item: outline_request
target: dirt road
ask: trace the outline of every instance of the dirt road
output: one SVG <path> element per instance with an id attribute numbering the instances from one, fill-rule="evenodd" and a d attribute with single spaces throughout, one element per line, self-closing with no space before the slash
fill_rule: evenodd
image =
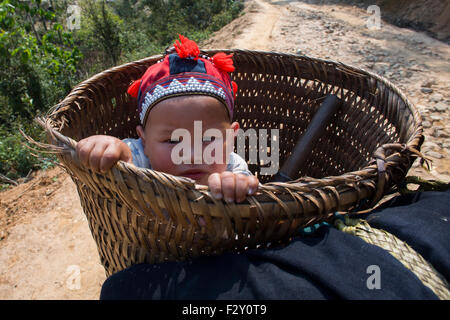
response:
<path id="1" fill-rule="evenodd" d="M 228 25 L 203 44 L 204 48 L 234 48 L 276 51 L 301 54 L 338 61 L 376 72 L 386 77 L 401 88 L 423 114 L 426 140 L 422 150 L 434 160 L 434 168 L 430 174 L 415 165 L 410 174 L 450 181 L 449 142 L 450 131 L 449 120 L 450 46 L 418 32 L 393 26 L 382 22 L 380 30 L 370 30 L 365 26 L 369 15 L 366 11 L 356 7 L 340 5 L 316 5 L 314 1 L 272 1 L 254 0 L 247 3 L 245 14 Z M 106 277 L 99 260 L 97 250 L 84 215 L 81 209 L 75 187 L 69 177 L 59 167 L 45 172 L 41 172 L 31 181 L 0 194 L 0 299 L 98 299 L 101 286 Z"/>

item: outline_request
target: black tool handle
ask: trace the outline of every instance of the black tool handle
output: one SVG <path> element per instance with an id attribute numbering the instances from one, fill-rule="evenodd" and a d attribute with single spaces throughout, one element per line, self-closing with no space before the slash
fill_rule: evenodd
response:
<path id="1" fill-rule="evenodd" d="M 279 171 L 271 180 L 273 182 L 283 182 L 295 180 L 300 169 L 305 163 L 318 140 L 324 133 L 326 128 L 334 114 L 337 112 L 341 104 L 339 99 L 334 95 L 328 95 L 323 102 L 309 124 L 303 135 L 299 139 L 292 152 Z"/>

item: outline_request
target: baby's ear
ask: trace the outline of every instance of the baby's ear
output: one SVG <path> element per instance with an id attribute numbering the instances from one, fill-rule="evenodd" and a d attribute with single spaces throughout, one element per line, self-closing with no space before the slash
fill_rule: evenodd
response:
<path id="1" fill-rule="evenodd" d="M 140 137 L 144 146 L 145 144 L 145 139 L 144 128 L 140 125 L 139 124 L 136 128 L 136 131 L 139 137 L 139 139 Z"/>

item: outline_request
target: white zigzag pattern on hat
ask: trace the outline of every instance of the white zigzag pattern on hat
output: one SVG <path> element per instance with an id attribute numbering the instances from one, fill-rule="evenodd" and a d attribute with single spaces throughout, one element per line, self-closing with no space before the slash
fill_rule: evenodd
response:
<path id="1" fill-rule="evenodd" d="M 197 92 L 206 93 L 210 94 L 215 95 L 225 100 L 226 96 L 224 90 L 221 88 L 216 89 L 208 80 L 203 84 L 193 77 L 191 77 L 185 85 L 184 85 L 176 79 L 173 79 L 169 86 L 165 88 L 158 84 L 153 91 L 153 93 L 147 92 L 144 101 L 142 105 L 142 110 L 140 116 L 141 123 L 143 122 L 148 108 L 156 101 L 165 96 L 179 93 L 188 92 Z"/>

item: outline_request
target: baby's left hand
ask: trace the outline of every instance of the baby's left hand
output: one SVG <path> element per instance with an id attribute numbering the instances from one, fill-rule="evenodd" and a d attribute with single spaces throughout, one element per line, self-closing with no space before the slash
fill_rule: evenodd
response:
<path id="1" fill-rule="evenodd" d="M 237 203 L 244 201 L 248 195 L 254 194 L 257 190 L 259 183 L 258 177 L 253 176 L 249 176 L 242 174 L 236 174 L 229 171 L 227 171 L 220 173 L 215 173 L 211 174 L 208 178 L 208 185 L 214 198 L 219 199 L 224 199 L 225 201 L 230 203 L 234 201 L 239 202 Z"/>

